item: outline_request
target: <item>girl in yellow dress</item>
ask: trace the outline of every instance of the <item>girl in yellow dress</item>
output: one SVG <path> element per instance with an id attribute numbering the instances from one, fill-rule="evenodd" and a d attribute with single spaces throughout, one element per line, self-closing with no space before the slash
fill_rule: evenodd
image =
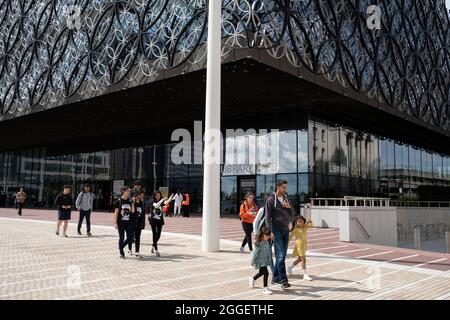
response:
<path id="1" fill-rule="evenodd" d="M 311 219 L 307 221 L 302 215 L 294 223 L 294 225 L 289 235 L 289 241 L 291 241 L 295 236 L 296 242 L 292 255 L 297 258 L 293 263 L 293 264 L 287 268 L 287 274 L 292 276 L 292 269 L 296 266 L 301 262 L 301 266 L 303 271 L 303 280 L 311 281 L 312 279 L 306 272 L 306 261 L 307 239 L 307 235 L 308 229 L 313 226 Z"/>

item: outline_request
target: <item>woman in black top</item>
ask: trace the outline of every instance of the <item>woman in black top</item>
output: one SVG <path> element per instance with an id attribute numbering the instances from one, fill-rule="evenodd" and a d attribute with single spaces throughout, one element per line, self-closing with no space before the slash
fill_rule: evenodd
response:
<path id="1" fill-rule="evenodd" d="M 68 222 L 71 218 L 71 209 L 74 203 L 73 198 L 71 194 L 71 187 L 68 185 L 64 185 L 62 193 L 58 194 L 55 200 L 55 204 L 58 208 L 58 219 L 57 224 L 56 235 L 60 235 L 59 234 L 60 227 L 63 222 L 63 233 L 64 237 L 67 237 L 67 233 Z"/>
<path id="2" fill-rule="evenodd" d="M 131 190 L 127 187 L 123 187 L 121 191 L 123 195 L 115 202 L 114 221 L 115 227 L 118 231 L 119 235 L 119 246 L 120 258 L 125 259 L 124 249 L 127 245 L 133 241 L 133 232 L 134 228 L 133 221 L 133 215 L 135 211 L 134 206 L 130 197 Z M 125 233 L 126 235 L 126 241 L 125 238 Z"/>
<path id="3" fill-rule="evenodd" d="M 153 202 L 151 206 L 151 212 L 149 218 L 149 222 L 151 226 L 152 230 L 153 238 L 153 242 L 151 252 L 156 254 L 158 258 L 160 255 L 157 244 L 160 238 L 162 230 L 164 223 L 164 218 L 162 210 L 163 205 L 167 202 L 167 199 L 163 198 L 160 191 L 156 191 L 153 196 Z"/>
<path id="4" fill-rule="evenodd" d="M 135 256 L 141 259 L 144 258 L 140 254 L 140 239 L 142 230 L 145 228 L 145 214 L 144 193 L 142 190 L 136 192 L 134 203 L 135 211 L 133 221 L 133 228 L 135 243 Z M 132 242 L 129 242 L 128 244 L 130 255 L 132 250 Z"/>

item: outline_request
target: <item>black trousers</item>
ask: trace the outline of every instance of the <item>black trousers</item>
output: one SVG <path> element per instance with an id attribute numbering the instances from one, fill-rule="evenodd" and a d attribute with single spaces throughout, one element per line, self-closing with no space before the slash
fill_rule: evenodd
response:
<path id="1" fill-rule="evenodd" d="M 84 218 L 86 218 L 86 222 L 87 232 L 90 232 L 91 227 L 90 220 L 91 214 L 91 210 L 86 211 L 82 210 L 80 210 L 79 213 L 79 217 L 77 229 L 78 232 L 81 232 L 81 229 Z"/>
<path id="2" fill-rule="evenodd" d="M 24 203 L 19 202 L 18 205 L 18 214 L 21 215 L 22 215 L 22 210 L 24 206 Z"/>
<path id="3" fill-rule="evenodd" d="M 134 229 L 134 233 L 135 251 L 137 253 L 139 253 L 140 247 L 140 241 L 142 229 L 140 228 L 135 227 Z M 132 242 L 129 242 L 128 245 L 129 250 L 132 250 Z"/>
<path id="4" fill-rule="evenodd" d="M 259 273 L 254 276 L 253 279 L 256 280 L 262 276 L 263 276 L 263 281 L 264 287 L 267 287 L 268 285 L 268 279 L 269 273 L 266 265 L 265 267 L 262 267 L 259 269 Z"/>
<path id="5" fill-rule="evenodd" d="M 253 249 L 252 240 L 253 224 L 249 223 L 242 222 L 242 226 L 245 233 L 245 235 L 244 239 L 242 243 L 242 247 L 245 247 L 246 244 L 248 244 L 248 246 L 251 252 Z"/>
<path id="6" fill-rule="evenodd" d="M 155 250 L 158 250 L 157 244 L 161 236 L 163 224 L 162 225 L 162 221 L 157 220 L 153 219 L 150 224 L 151 226 L 153 237 L 153 246 Z"/>
<path id="7" fill-rule="evenodd" d="M 124 255 L 124 251 L 123 249 L 128 245 L 132 243 L 133 237 L 133 225 L 129 222 L 124 222 L 120 221 L 118 225 L 119 240 L 118 244 L 119 246 L 119 250 L 121 255 Z M 126 238 L 125 240 L 125 236 L 126 234 Z"/>
<path id="8" fill-rule="evenodd" d="M 190 215 L 190 206 L 188 205 L 182 205 L 182 213 L 183 217 L 189 217 Z"/>

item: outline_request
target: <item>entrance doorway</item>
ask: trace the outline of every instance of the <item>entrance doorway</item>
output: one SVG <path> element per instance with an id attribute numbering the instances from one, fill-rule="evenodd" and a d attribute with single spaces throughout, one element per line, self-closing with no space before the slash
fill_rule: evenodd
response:
<path id="1" fill-rule="evenodd" d="M 256 194 L 256 176 L 242 176 L 238 177 L 238 195 L 237 199 L 238 203 L 237 202 L 238 213 L 241 203 L 245 200 L 245 196 L 250 192 L 254 194 Z"/>
<path id="2" fill-rule="evenodd" d="M 96 195 L 97 199 L 94 203 L 94 208 L 98 210 L 107 210 L 111 209 L 110 203 L 110 198 L 112 191 L 112 182 L 110 181 L 97 181 L 93 183 L 93 190 Z"/>

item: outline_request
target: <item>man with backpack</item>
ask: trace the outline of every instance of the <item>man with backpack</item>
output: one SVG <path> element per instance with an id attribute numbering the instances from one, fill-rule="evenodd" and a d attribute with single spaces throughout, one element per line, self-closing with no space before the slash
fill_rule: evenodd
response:
<path id="1" fill-rule="evenodd" d="M 91 235 L 91 230 L 90 219 L 91 213 L 93 209 L 93 202 L 95 198 L 95 194 L 91 192 L 91 185 L 86 183 L 83 190 L 78 196 L 75 203 L 76 207 L 79 211 L 79 219 L 77 229 L 78 235 L 82 235 L 81 230 L 84 218 L 86 218 L 87 236 L 90 237 Z"/>
<path id="2" fill-rule="evenodd" d="M 287 254 L 289 239 L 289 229 L 292 216 L 295 216 L 295 211 L 293 206 L 286 195 L 287 187 L 287 180 L 279 180 L 276 185 L 276 192 L 268 198 L 265 204 L 265 221 L 267 226 L 272 233 L 273 243 L 275 250 L 275 256 L 276 260 L 274 264 L 272 282 L 280 285 L 284 290 L 290 287 L 286 273 L 286 268 L 285 261 Z"/>

